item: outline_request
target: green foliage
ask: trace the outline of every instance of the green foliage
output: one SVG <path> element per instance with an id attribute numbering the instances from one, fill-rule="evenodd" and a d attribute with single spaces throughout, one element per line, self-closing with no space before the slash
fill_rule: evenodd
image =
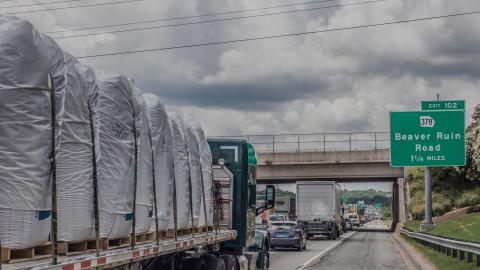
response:
<path id="1" fill-rule="evenodd" d="M 285 197 L 296 198 L 295 193 L 277 188 L 275 192 L 276 193 L 276 197 Z M 257 191 L 256 194 L 258 196 L 263 195 L 261 196 L 265 195 L 265 190 L 259 190 L 261 191 Z"/>
<path id="2" fill-rule="evenodd" d="M 417 232 L 421 229 L 420 228 L 421 221 L 417 220 L 411 220 L 413 221 L 408 221 L 402 226 L 408 230 L 415 232 Z"/>
<path id="3" fill-rule="evenodd" d="M 366 190 L 358 190 L 344 191 L 341 197 L 342 203 L 353 204 L 357 203 L 359 201 L 364 201 L 366 205 L 372 205 L 379 204 L 382 206 L 390 206 L 390 199 L 386 199 L 387 193 L 388 192 L 373 190 L 375 189 L 370 189 Z"/>
<path id="4" fill-rule="evenodd" d="M 467 129 L 466 138 L 466 166 L 458 170 L 463 173 L 466 178 L 472 181 L 480 181 L 480 104 L 475 109 L 475 110 L 472 116 L 472 122 Z"/>
<path id="5" fill-rule="evenodd" d="M 467 209 L 467 213 L 479 213 L 480 211 L 480 206 L 472 206 Z"/>
<path id="6" fill-rule="evenodd" d="M 470 214 L 436 224 L 433 230 L 428 233 L 432 233 L 430 234 L 441 236 L 470 241 L 480 241 L 480 206 L 475 206 L 469 208 L 468 212 L 472 212 Z M 421 221 L 410 221 L 406 223 L 405 222 L 404 227 L 412 231 L 419 231 L 420 227 Z"/>
<path id="7" fill-rule="evenodd" d="M 472 191 L 468 191 L 462 194 L 458 200 L 456 200 L 455 205 L 458 207 L 463 207 L 475 205 L 480 204 L 480 188 L 476 188 L 476 189 Z"/>
<path id="8" fill-rule="evenodd" d="M 456 219 L 443 222 L 436 225 L 434 229 L 431 233 L 435 235 L 444 236 L 459 239 L 471 241 L 480 241 L 480 213 L 473 213 Z"/>
<path id="9" fill-rule="evenodd" d="M 480 204 L 480 182 L 473 182 L 465 178 L 454 167 L 442 167 L 440 168 L 434 168 L 432 172 L 432 211 L 434 216 L 440 216 L 454 209 L 473 205 Z M 410 185 L 410 191 L 411 201 L 409 206 L 409 210 L 414 220 L 420 220 L 424 218 L 424 170 L 421 168 L 412 168 L 407 171 L 408 180 Z"/>

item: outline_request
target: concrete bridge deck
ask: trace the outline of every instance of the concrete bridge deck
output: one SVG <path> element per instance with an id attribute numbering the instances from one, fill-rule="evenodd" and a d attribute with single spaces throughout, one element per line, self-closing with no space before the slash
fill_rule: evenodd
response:
<path id="1" fill-rule="evenodd" d="M 257 180 L 261 183 L 270 183 L 268 182 L 283 183 L 294 182 L 300 180 L 312 180 L 329 179 L 339 181 L 393 181 L 404 176 L 404 172 L 403 168 L 392 168 L 390 165 L 390 151 L 387 149 L 379 149 L 375 150 L 330 151 L 279 152 L 270 153 L 266 152 L 258 152 Z"/>

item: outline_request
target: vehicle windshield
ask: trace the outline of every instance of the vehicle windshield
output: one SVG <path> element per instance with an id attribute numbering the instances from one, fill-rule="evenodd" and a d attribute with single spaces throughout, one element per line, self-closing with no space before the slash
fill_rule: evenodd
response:
<path id="1" fill-rule="evenodd" d="M 283 216 L 270 216 L 270 221 L 275 221 L 273 222 L 278 221 L 284 221 L 284 220 Z"/>
<path id="2" fill-rule="evenodd" d="M 356 219 L 359 217 L 356 215 L 351 215 L 350 214 L 349 219 Z"/>
<path id="3" fill-rule="evenodd" d="M 273 229 L 288 229 L 286 230 L 293 229 L 297 229 L 299 228 L 297 224 L 295 223 L 273 223 L 272 226 Z"/>

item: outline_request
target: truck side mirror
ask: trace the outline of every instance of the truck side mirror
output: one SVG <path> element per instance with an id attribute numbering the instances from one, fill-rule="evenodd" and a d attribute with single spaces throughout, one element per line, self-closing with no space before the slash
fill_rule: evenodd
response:
<path id="1" fill-rule="evenodd" d="M 256 208 L 256 185 L 252 184 L 249 184 L 249 204 L 250 208 Z"/>
<path id="2" fill-rule="evenodd" d="M 268 185 L 266 186 L 265 199 L 265 203 L 266 209 L 271 209 L 275 207 L 275 186 L 273 185 Z"/>

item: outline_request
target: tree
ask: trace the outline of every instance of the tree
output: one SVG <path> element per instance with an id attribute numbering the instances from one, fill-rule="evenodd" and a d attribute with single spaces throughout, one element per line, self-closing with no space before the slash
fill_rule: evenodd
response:
<path id="1" fill-rule="evenodd" d="M 477 105 L 472 116 L 472 122 L 467 129 L 466 134 L 466 148 L 467 146 L 466 155 L 466 164 L 464 168 L 464 174 L 466 178 L 472 181 L 480 181 L 480 105 Z"/>

